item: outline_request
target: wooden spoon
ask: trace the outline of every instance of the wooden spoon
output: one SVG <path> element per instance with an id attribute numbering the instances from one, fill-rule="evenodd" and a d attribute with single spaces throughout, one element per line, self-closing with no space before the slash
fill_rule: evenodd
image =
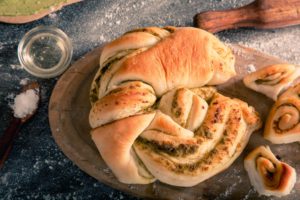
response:
<path id="1" fill-rule="evenodd" d="M 252 27 L 262 29 L 267 29 L 278 28 L 300 24 L 300 0 L 257 0 L 247 5 L 239 8 L 221 11 L 210 11 L 199 13 L 194 16 L 194 24 L 195 26 L 206 30 L 213 33 L 229 29 L 234 29 L 242 27 Z"/>
<path id="2" fill-rule="evenodd" d="M 10 123 L 8 128 L 6 129 L 4 133 L 0 138 L 0 169 L 3 167 L 4 163 L 7 159 L 10 152 L 11 152 L 14 140 L 18 135 L 20 129 L 22 125 L 26 122 L 35 114 L 37 109 L 36 108 L 33 112 L 29 113 L 25 116 L 22 118 L 18 118 L 14 116 Z M 24 92 L 31 89 L 34 89 L 35 93 L 39 96 L 40 96 L 39 88 L 39 84 L 35 82 L 33 82 L 26 85 L 23 87 L 22 92 Z"/>

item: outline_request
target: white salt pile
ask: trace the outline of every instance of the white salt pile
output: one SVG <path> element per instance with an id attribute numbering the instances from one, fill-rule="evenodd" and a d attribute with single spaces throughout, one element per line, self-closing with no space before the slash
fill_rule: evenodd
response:
<path id="1" fill-rule="evenodd" d="M 12 108 L 14 111 L 14 116 L 17 118 L 22 118 L 33 113 L 37 108 L 39 99 L 39 97 L 34 89 L 29 89 L 31 90 L 26 90 L 26 91 L 16 96 L 14 100 L 14 104 L 12 107 Z"/>

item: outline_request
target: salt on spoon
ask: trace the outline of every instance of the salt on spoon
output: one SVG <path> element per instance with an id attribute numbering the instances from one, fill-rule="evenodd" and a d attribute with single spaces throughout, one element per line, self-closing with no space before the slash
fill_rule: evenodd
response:
<path id="1" fill-rule="evenodd" d="M 0 138 L 0 169 L 2 168 L 12 148 L 14 140 L 17 136 L 21 126 L 33 116 L 37 110 L 40 97 L 39 84 L 35 82 L 33 82 L 24 86 L 21 93 L 15 97 L 14 102 L 14 106 L 13 104 L 12 108 L 14 112 L 14 116 L 9 126 L 5 131 L 3 135 Z"/>

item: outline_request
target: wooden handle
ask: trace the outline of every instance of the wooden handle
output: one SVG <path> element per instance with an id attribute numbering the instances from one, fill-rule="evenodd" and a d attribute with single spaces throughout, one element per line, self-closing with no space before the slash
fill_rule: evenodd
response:
<path id="1" fill-rule="evenodd" d="M 300 24 L 300 0 L 257 0 L 252 3 L 248 5 L 235 9 L 228 10 L 222 11 L 209 11 L 197 14 L 194 17 L 194 24 L 195 26 L 206 30 L 213 33 L 229 29 L 234 29 L 242 27 L 251 27 L 264 29 L 279 28 L 294 25 Z"/>
<path id="2" fill-rule="evenodd" d="M 8 156 L 11 151 L 13 144 L 14 140 L 18 134 L 20 128 L 22 124 L 22 120 L 18 118 L 13 118 L 9 126 L 5 131 L 4 133 L 0 138 L 0 169 L 3 167 L 4 163 L 8 157 Z"/>

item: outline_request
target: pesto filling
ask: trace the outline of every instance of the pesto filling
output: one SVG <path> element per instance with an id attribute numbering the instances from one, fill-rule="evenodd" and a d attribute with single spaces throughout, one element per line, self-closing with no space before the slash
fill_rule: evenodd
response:
<path id="1" fill-rule="evenodd" d="M 127 34 L 137 32 L 145 32 L 150 34 L 160 39 L 164 38 L 161 35 L 154 31 L 148 28 L 139 28 L 141 29 L 137 29 L 126 32 L 124 35 Z M 175 28 L 167 27 L 166 27 L 162 28 L 162 29 L 170 33 L 173 33 L 175 30 Z"/>
<path id="2" fill-rule="evenodd" d="M 270 189 L 275 188 L 277 188 L 280 183 L 280 182 L 276 181 L 276 173 L 280 173 L 278 171 L 278 166 L 274 163 L 271 161 L 270 161 L 272 164 L 274 168 L 275 170 L 276 168 L 275 172 L 272 172 L 267 169 L 266 170 L 264 174 L 263 173 L 264 177 L 264 184 L 270 188 Z M 255 159 L 255 161 L 259 160 L 258 159 L 262 157 L 265 158 L 265 157 L 262 156 L 264 155 L 259 154 Z M 255 162 L 255 167 L 257 171 L 259 171 L 259 167 L 257 163 L 257 162 Z M 281 180 L 281 178 L 277 179 L 280 180 Z"/>
<path id="3" fill-rule="evenodd" d="M 176 119 L 177 117 L 176 121 L 179 122 L 180 125 L 184 127 L 185 125 L 185 123 L 183 119 L 181 119 L 182 115 L 183 115 L 183 111 L 181 107 L 179 106 L 178 99 L 179 94 L 182 90 L 183 89 L 179 89 L 177 90 L 176 90 L 175 94 L 174 94 L 171 108 L 171 112 Z"/>
<path id="4" fill-rule="evenodd" d="M 280 73 L 279 77 L 274 79 L 268 79 L 267 80 L 268 76 L 272 76 L 274 74 L 268 75 L 265 77 L 264 78 L 255 80 L 256 85 L 257 84 L 261 84 L 273 86 L 281 82 L 285 77 L 279 78 L 280 76 L 284 76 L 285 72 L 281 72 L 283 73 Z"/>
<path id="5" fill-rule="evenodd" d="M 171 156 L 178 157 L 184 157 L 188 155 L 196 153 L 198 149 L 198 145 L 194 144 L 191 145 L 187 144 L 180 144 L 177 146 L 172 145 L 174 144 L 166 143 L 160 143 L 156 141 L 152 140 L 148 140 L 141 137 L 138 137 L 136 140 L 137 143 L 146 148 L 150 148 L 155 152 L 159 154 L 164 153 L 165 153 Z"/>
<path id="6" fill-rule="evenodd" d="M 228 156 L 228 159 L 230 159 L 238 153 L 237 149 L 239 144 L 235 147 L 235 151 L 230 155 L 229 147 L 233 144 L 237 136 L 237 131 L 233 131 L 230 135 L 225 128 L 224 132 L 223 137 L 219 139 L 214 148 L 210 151 L 205 153 L 203 157 L 196 161 L 192 163 L 187 163 L 183 164 L 174 162 L 167 158 L 168 157 L 163 156 L 161 160 L 168 169 L 174 172 L 179 174 L 188 173 L 193 173 L 200 169 L 200 170 L 204 171 L 208 171 L 213 165 L 222 162 L 222 160 Z M 167 154 L 171 156 L 177 157 L 182 156 L 182 157 L 197 153 L 199 147 L 198 144 L 190 145 L 183 144 L 183 146 L 179 145 L 175 147 L 167 144 L 160 144 L 156 141 L 149 141 L 143 138 L 139 137 L 136 140 L 143 150 L 148 149 L 156 153 L 161 155 L 162 152 Z M 213 137 L 212 133 L 208 131 L 204 131 L 199 134 L 204 134 L 205 137 L 209 138 Z M 229 119 L 226 123 L 227 124 L 229 123 Z"/>
<path id="7" fill-rule="evenodd" d="M 290 128 L 285 129 L 281 129 L 279 126 L 279 124 L 282 118 L 282 116 L 280 117 L 276 120 L 275 119 L 273 125 L 273 129 L 274 129 L 276 133 L 282 134 L 283 132 L 287 132 L 295 128 L 300 122 L 300 118 L 298 119 L 297 123 L 293 124 Z M 298 115 L 300 116 L 300 112 L 295 105 L 288 103 L 284 103 L 286 104 L 283 104 L 277 107 L 278 110 L 279 108 L 284 106 L 291 107 L 297 110 L 299 114 Z"/>
<path id="8" fill-rule="evenodd" d="M 259 85 L 261 84 L 273 86 L 278 84 L 282 79 L 276 80 L 274 83 L 274 80 L 261 79 L 257 79 L 256 81 L 255 79 L 255 83 Z"/>
<path id="9" fill-rule="evenodd" d="M 104 67 L 101 69 L 99 74 L 97 75 L 96 76 L 93 82 L 94 83 L 90 93 L 90 100 L 92 104 L 96 102 L 99 98 L 98 99 L 100 85 L 101 79 L 104 74 L 110 70 L 113 64 L 119 61 L 129 54 L 135 51 L 137 49 L 130 49 L 128 50 L 121 51 L 117 53 L 116 54 L 116 55 L 109 58 L 104 63 Z M 110 83 L 110 80 L 109 81 Z M 107 85 L 108 87 L 108 84 Z"/>
<path id="10" fill-rule="evenodd" d="M 163 27 L 163 29 L 171 33 L 174 33 L 176 29 L 177 28 L 170 26 L 166 26 L 168 27 Z"/>
<path id="11" fill-rule="evenodd" d="M 151 30 L 145 28 L 141 28 L 141 29 L 132 30 L 125 33 L 126 34 L 138 32 L 143 32 L 148 33 L 160 39 L 161 39 L 161 36 L 157 33 L 155 31 L 151 31 Z"/>

